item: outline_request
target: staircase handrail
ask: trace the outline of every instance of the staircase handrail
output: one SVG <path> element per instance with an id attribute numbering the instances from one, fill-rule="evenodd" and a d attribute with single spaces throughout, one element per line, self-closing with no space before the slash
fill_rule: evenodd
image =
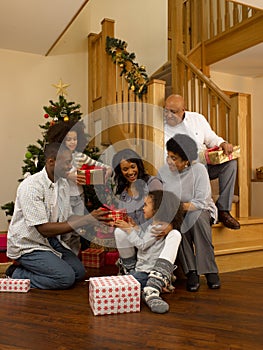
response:
<path id="1" fill-rule="evenodd" d="M 198 78 L 200 80 L 212 91 L 219 98 L 223 101 L 228 108 L 231 108 L 231 102 L 229 97 L 224 93 L 222 91 L 213 81 L 206 76 L 206 75 L 187 59 L 187 57 L 182 54 L 183 53 L 178 52 L 177 56 L 179 60 L 183 62 Z"/>

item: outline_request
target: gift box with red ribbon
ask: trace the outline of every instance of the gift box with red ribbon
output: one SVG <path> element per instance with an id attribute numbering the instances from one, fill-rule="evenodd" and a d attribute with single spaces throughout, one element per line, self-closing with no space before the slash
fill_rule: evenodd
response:
<path id="1" fill-rule="evenodd" d="M 86 184 L 89 185 L 98 185 L 105 184 L 105 168 L 95 166 L 91 166 L 84 164 L 81 168 L 77 170 L 77 174 L 80 175 L 85 175 L 86 179 Z"/>
<path id="2" fill-rule="evenodd" d="M 128 222 L 128 218 L 127 211 L 125 208 L 121 209 L 118 209 L 114 207 L 114 205 L 109 206 L 104 204 L 102 208 L 101 206 L 100 209 L 107 211 L 109 211 L 109 212 L 106 216 L 106 217 L 111 218 L 114 222 L 117 220 L 123 220 Z"/>
<path id="3" fill-rule="evenodd" d="M 211 165 L 221 164 L 231 160 L 236 159 L 240 157 L 240 146 L 233 146 L 233 151 L 230 155 L 226 155 L 222 149 L 218 147 L 214 147 L 209 149 L 207 149 L 199 153 L 199 158 L 202 163 L 207 164 L 213 164 Z"/>
<path id="4" fill-rule="evenodd" d="M 28 279 L 20 279 L 4 278 L 0 278 L 0 292 L 28 292 L 30 288 L 30 280 Z"/>
<path id="5" fill-rule="evenodd" d="M 105 260 L 104 259 L 104 249 L 102 248 L 89 248 L 81 252 L 81 258 L 82 262 L 85 267 L 98 268 L 103 267 L 104 265 Z"/>
<path id="6" fill-rule="evenodd" d="M 136 312 L 140 312 L 140 283 L 131 275 L 125 275 L 123 276 L 117 276 L 95 277 L 90 278 L 89 283 L 89 303 L 94 315 L 101 315 L 123 313 Z"/>

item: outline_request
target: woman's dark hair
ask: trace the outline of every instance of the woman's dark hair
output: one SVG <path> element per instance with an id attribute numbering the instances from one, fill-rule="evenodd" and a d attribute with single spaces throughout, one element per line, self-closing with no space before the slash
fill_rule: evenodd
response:
<path id="1" fill-rule="evenodd" d="M 58 142 L 59 143 L 63 143 L 66 136 L 70 131 L 75 131 L 77 135 L 77 139 L 78 139 L 76 150 L 80 152 L 83 152 L 87 145 L 88 141 L 87 142 L 87 137 L 84 131 L 85 127 L 83 121 L 66 121 L 68 122 L 63 121 L 59 121 L 59 122 L 49 127 L 49 128 L 46 134 L 46 138 L 48 143 Z"/>
<path id="2" fill-rule="evenodd" d="M 173 229 L 176 229 L 180 231 L 181 226 L 183 221 L 183 208 L 182 204 L 177 196 L 173 193 L 168 191 L 159 190 L 155 190 L 149 192 L 148 196 L 152 199 L 153 205 L 153 209 L 155 213 L 154 216 L 155 220 L 172 224 Z"/>
<path id="3" fill-rule="evenodd" d="M 146 171 L 142 159 L 136 152 L 131 149 L 123 149 L 114 155 L 112 161 L 112 166 L 114 170 L 114 180 L 116 184 L 116 194 L 121 194 L 125 188 L 130 184 L 123 175 L 121 169 L 120 165 L 121 161 L 125 160 L 136 164 L 138 168 L 138 175 L 137 179 L 141 179 L 142 181 L 135 182 L 136 189 L 138 190 L 140 199 L 144 194 L 143 190 L 144 188 L 144 183 L 147 183 L 150 177 L 150 175 Z"/>
<path id="4" fill-rule="evenodd" d="M 174 154 L 178 154 L 182 159 L 182 160 L 191 162 L 197 159 L 198 155 L 198 151 L 196 142 L 190 137 L 188 135 L 182 134 L 176 134 L 171 138 L 167 141 L 166 146 L 167 151 L 173 152 Z"/>

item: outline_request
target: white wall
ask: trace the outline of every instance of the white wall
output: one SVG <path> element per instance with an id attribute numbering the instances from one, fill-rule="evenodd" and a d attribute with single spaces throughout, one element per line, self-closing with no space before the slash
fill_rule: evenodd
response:
<path id="1" fill-rule="evenodd" d="M 0 50 L 0 71 L 1 83 L 0 88 L 1 106 L 0 110 L 1 126 L 0 153 L 1 165 L 0 206 L 10 201 L 14 200 L 19 178 L 21 178 L 23 161 L 27 145 L 35 143 L 37 139 L 42 137 L 39 125 L 45 123 L 43 106 L 49 105 L 49 100 L 57 101 L 56 90 L 52 85 L 58 83 L 60 77 L 64 83 L 69 83 L 67 100 L 81 104 L 81 110 L 85 116 L 87 109 L 87 67 L 87 37 L 90 32 L 101 32 L 100 22 L 105 18 L 115 19 L 115 37 L 128 42 L 128 52 L 135 52 L 137 62 L 146 66 L 147 71 L 149 75 L 167 61 L 167 0 L 146 0 L 142 1 L 136 0 L 90 0 L 86 6 L 52 51 L 48 57 L 6 50 Z M 0 231 L 7 229 L 7 222 L 4 212 L 0 209 Z"/>
<path id="2" fill-rule="evenodd" d="M 45 124 L 44 113 L 43 106 L 49 105 L 49 100 L 57 101 L 56 90 L 52 85 L 57 83 L 61 77 L 65 83 L 71 84 L 68 90 L 69 96 L 68 101 L 76 101 L 82 105 L 85 112 L 87 97 L 85 73 L 86 69 L 86 59 L 83 54 L 78 54 L 61 56 L 47 57 L 11 51 L 0 50 L 0 69 L 1 83 L 0 87 L 1 105 L 0 111 L 1 125 L 0 153 L 1 165 L 0 200 L 0 206 L 10 201 L 14 200 L 16 189 L 18 185 L 18 180 L 22 175 L 22 167 L 25 156 L 26 148 L 29 144 L 35 144 L 37 139 L 42 138 L 39 126 Z M 3 211 L 0 209 L 0 230 L 5 230 L 7 226 L 6 218 Z"/>
<path id="3" fill-rule="evenodd" d="M 103 19 L 107 18 L 115 21 L 115 37 L 128 43 L 127 51 L 135 53 L 136 57 L 135 61 L 141 65 L 146 66 L 147 73 L 150 75 L 167 61 L 167 0 L 90 0 L 58 44 L 52 51 L 50 55 L 65 54 L 72 52 L 86 51 L 87 47 L 87 42 L 86 38 L 89 33 L 99 33 L 101 30 L 101 23 Z"/>

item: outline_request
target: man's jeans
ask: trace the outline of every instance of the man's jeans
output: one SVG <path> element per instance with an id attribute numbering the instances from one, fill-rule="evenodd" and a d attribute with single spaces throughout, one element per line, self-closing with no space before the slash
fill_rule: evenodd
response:
<path id="1" fill-rule="evenodd" d="M 31 288 L 48 289 L 66 289 L 72 286 L 75 282 L 83 279 L 85 275 L 85 269 L 81 262 L 78 258 L 71 250 L 67 249 L 61 244 L 57 238 L 49 238 L 49 243 L 54 249 L 62 254 L 61 258 L 56 255 L 51 251 L 36 250 L 30 253 L 22 255 L 17 261 L 20 264 L 13 273 L 12 278 L 19 279 L 30 279 Z"/>

